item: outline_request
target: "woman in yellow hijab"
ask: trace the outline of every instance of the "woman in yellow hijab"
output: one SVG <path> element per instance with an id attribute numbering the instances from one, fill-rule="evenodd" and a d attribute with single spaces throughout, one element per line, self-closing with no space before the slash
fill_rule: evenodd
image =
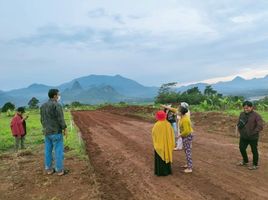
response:
<path id="1" fill-rule="evenodd" d="M 166 176 L 172 173 L 171 170 L 172 156 L 173 150 L 175 146 L 174 133 L 173 129 L 169 122 L 166 119 L 166 113 L 163 111 L 159 111 L 156 113 L 156 117 L 157 121 L 154 126 L 152 130 L 153 146 L 154 146 L 155 154 L 155 175 L 160 176 Z"/>

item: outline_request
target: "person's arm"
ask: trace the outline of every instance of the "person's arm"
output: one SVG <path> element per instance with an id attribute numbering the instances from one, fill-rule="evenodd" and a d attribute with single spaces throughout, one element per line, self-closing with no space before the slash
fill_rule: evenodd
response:
<path id="1" fill-rule="evenodd" d="M 165 105 L 161 105 L 161 107 L 169 110 L 172 112 L 177 114 L 178 112 L 176 108 L 173 108 Z"/>
<path id="2" fill-rule="evenodd" d="M 256 134 L 263 130 L 263 120 L 259 114 L 257 114 L 256 117 L 256 128 L 254 130 L 254 134 Z"/>
<path id="3" fill-rule="evenodd" d="M 21 119 L 21 123 L 22 123 L 27 120 L 29 116 L 28 115 L 26 116 Z"/>
<path id="4" fill-rule="evenodd" d="M 26 121 L 29 117 L 27 114 L 23 119 L 23 121 Z"/>
<path id="5" fill-rule="evenodd" d="M 64 117 L 63 111 L 61 106 L 59 105 L 60 104 L 56 105 L 56 113 L 57 119 L 59 123 L 61 128 L 62 128 L 63 131 L 64 129 L 64 134 L 67 134 L 67 126 L 65 122 Z"/>
<path id="6" fill-rule="evenodd" d="M 40 111 L 40 121 L 43 127 L 44 116 L 43 118 L 43 106 L 41 106 Z"/>

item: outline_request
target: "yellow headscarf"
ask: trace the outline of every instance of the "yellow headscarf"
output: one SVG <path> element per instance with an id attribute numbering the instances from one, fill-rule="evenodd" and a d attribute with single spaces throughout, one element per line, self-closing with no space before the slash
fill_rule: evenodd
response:
<path id="1" fill-rule="evenodd" d="M 152 130 L 153 145 L 155 150 L 157 153 L 162 159 L 164 161 L 167 163 L 172 162 L 172 156 L 173 150 L 175 146 L 174 132 L 172 127 L 168 121 L 166 120 L 162 120 L 164 121 L 160 121 L 156 122 Z"/>

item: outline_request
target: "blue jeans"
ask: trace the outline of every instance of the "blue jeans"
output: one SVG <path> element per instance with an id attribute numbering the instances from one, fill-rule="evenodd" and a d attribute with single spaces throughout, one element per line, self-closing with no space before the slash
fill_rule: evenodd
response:
<path id="1" fill-rule="evenodd" d="M 54 148 L 55 162 L 55 168 L 56 172 L 59 172 L 63 170 L 64 168 L 63 164 L 64 156 L 64 150 L 63 139 L 63 135 L 61 134 L 49 134 L 45 135 L 45 168 L 46 170 L 50 170 L 53 169 L 52 162 L 53 159 L 52 152 Z"/>

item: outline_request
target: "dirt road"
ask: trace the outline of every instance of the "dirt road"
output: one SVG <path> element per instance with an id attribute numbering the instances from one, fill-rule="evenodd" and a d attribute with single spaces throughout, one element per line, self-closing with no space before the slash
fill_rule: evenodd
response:
<path id="1" fill-rule="evenodd" d="M 195 124 L 195 136 L 193 144 L 193 152 L 194 172 L 190 175 L 186 175 L 181 172 L 180 166 L 185 163 L 185 156 L 183 151 L 174 152 L 174 161 L 172 166 L 173 174 L 167 177 L 156 177 L 153 173 L 153 150 L 151 138 L 151 131 L 153 123 L 147 122 L 134 118 L 111 113 L 106 111 L 79 111 L 73 113 L 75 123 L 79 127 L 85 141 L 91 162 L 101 183 L 101 191 L 102 199 L 133 199 L 172 200 L 181 199 L 185 200 L 218 199 L 268 199 L 268 169 L 267 148 L 266 144 L 260 144 L 260 169 L 256 171 L 250 171 L 245 168 L 236 166 L 237 161 L 241 159 L 238 147 L 238 139 L 231 136 L 231 133 L 224 134 L 233 129 L 217 129 L 218 133 L 213 132 L 212 127 L 204 126 L 198 122 L 198 117 L 193 117 Z M 208 119 L 206 123 L 212 123 Z"/>

